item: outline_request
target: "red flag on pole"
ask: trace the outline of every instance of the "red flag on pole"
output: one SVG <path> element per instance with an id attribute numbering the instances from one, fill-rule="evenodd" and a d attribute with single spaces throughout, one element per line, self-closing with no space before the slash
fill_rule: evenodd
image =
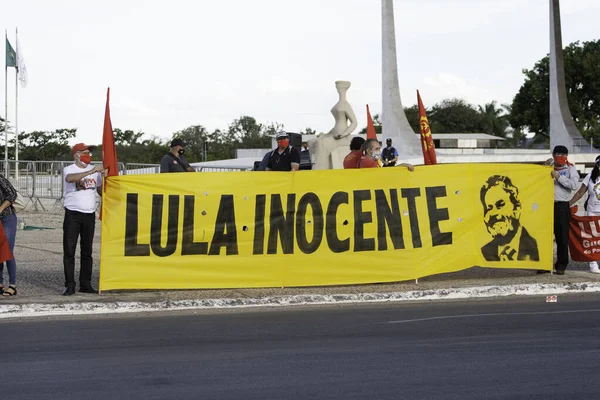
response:
<path id="1" fill-rule="evenodd" d="M 367 113 L 367 133 L 366 138 L 369 139 L 377 139 L 375 128 L 373 122 L 368 105 L 366 105 Z"/>
<path id="2" fill-rule="evenodd" d="M 108 176 L 118 176 L 118 165 L 112 125 L 110 117 L 109 99 L 110 93 L 110 87 L 107 90 L 107 96 L 105 112 L 103 132 L 102 149 L 102 155 L 103 167 L 108 170 Z"/>
<path id="3" fill-rule="evenodd" d="M 433 165 L 437 164 L 436 154 L 430 128 L 424 107 L 418 90 L 417 89 L 418 107 L 419 111 L 420 129 L 420 135 L 425 165 Z"/>
<path id="4" fill-rule="evenodd" d="M 104 169 L 108 170 L 107 176 L 118 176 L 118 164 L 111 120 L 110 115 L 109 99 L 110 97 L 110 87 L 107 90 L 107 96 L 103 131 L 102 148 L 102 160 Z M 107 186 L 107 182 L 104 182 L 103 189 L 105 191 Z M 102 219 L 102 209 L 98 218 Z"/>

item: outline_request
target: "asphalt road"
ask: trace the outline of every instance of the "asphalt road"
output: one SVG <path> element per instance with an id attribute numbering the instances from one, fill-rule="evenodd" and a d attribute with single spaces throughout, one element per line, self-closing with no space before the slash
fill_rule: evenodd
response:
<path id="1" fill-rule="evenodd" d="M 600 399 L 600 302 L 597 296 L 559 297 L 558 303 L 546 303 L 544 297 L 478 301 L 405 303 L 360 306 L 294 308 L 213 313 L 204 312 L 163 315 L 156 314 L 0 321 L 0 396 L 10 399 L 295 399 Z"/>

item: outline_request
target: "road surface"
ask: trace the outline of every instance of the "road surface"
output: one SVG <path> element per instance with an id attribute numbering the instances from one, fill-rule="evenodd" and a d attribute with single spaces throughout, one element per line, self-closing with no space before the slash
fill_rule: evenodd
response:
<path id="1" fill-rule="evenodd" d="M 197 312 L 20 320 L 1 320 L 0 394 L 7 399 L 258 399 L 600 399 L 600 303 L 597 295 L 559 297 L 557 303 L 546 303 L 545 297 L 487 300 L 355 305 L 331 307 L 256 309 L 220 312 Z"/>

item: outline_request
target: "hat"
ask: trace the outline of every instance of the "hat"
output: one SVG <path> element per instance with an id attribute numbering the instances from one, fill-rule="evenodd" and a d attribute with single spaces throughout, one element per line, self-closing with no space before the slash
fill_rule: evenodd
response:
<path id="1" fill-rule="evenodd" d="M 387 137 L 386 142 L 392 142 L 392 138 L 388 138 Z"/>
<path id="2" fill-rule="evenodd" d="M 87 149 L 91 151 L 93 150 L 95 146 L 85 145 L 87 144 L 81 143 L 76 143 L 72 148 L 72 154 L 74 154 L 80 151 L 83 151 Z"/>
<path id="3" fill-rule="evenodd" d="M 553 154 L 563 154 L 568 155 L 568 148 L 562 145 L 558 145 L 554 147 L 552 155 Z"/>
<path id="4" fill-rule="evenodd" d="M 277 132 L 276 136 L 276 140 L 277 140 L 281 138 L 286 138 L 288 137 L 288 133 L 284 131 L 281 131 Z"/>
<path id="5" fill-rule="evenodd" d="M 176 138 L 171 141 L 170 147 L 173 148 L 177 146 L 185 147 L 186 145 L 186 143 L 180 138 Z"/>

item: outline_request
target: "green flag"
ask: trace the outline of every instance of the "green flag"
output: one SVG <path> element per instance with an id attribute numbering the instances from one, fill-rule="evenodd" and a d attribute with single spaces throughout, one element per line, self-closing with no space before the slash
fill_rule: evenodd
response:
<path id="1" fill-rule="evenodd" d="M 16 53 L 15 51 L 8 40 L 7 38 L 6 41 L 6 67 L 17 67 Z"/>

